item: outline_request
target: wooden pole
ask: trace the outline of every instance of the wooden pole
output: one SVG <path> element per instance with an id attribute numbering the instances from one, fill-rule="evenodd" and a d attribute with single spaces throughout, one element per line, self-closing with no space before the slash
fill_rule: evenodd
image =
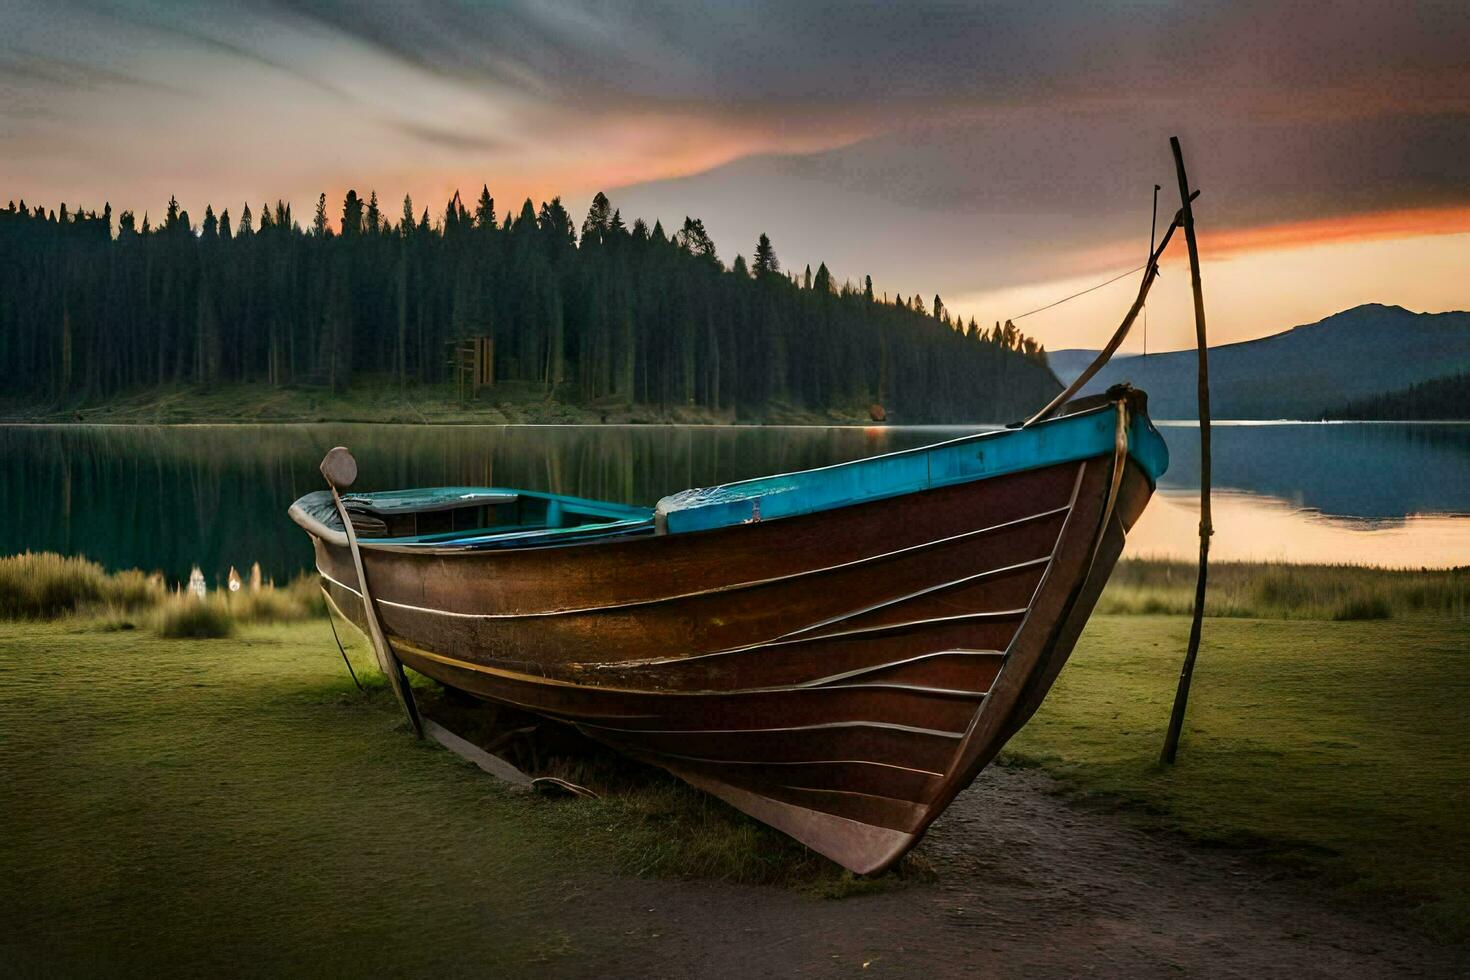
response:
<path id="1" fill-rule="evenodd" d="M 1153 196 L 1151 226 L 1151 234 L 1149 252 L 1151 259 L 1155 248 L 1156 229 L 1159 193 L 1162 185 L 1154 184 L 1153 189 Z M 1143 356 L 1147 356 L 1147 310 L 1145 305 L 1143 312 Z"/>
<path id="2" fill-rule="evenodd" d="M 1175 761 L 1186 710 L 1193 670 L 1199 649 L 1207 583 L 1209 540 L 1213 532 L 1211 517 L 1211 457 L 1207 338 L 1199 259 L 1191 205 L 1192 200 L 1179 140 L 1172 136 L 1170 142 L 1175 162 L 1182 205 L 1181 211 L 1190 264 L 1197 340 L 1198 370 L 1198 409 L 1200 444 L 1201 517 L 1199 527 L 1199 563 L 1192 622 L 1186 656 L 1182 667 L 1168 729 L 1161 756 L 1161 763 L 1171 764 Z"/>

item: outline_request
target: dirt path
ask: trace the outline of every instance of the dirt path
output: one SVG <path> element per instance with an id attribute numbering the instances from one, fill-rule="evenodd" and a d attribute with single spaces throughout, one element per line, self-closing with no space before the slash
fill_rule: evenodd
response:
<path id="1" fill-rule="evenodd" d="M 958 799 L 922 846 L 941 873 L 940 881 L 842 901 L 822 901 L 768 889 L 619 879 L 590 883 L 567 897 L 590 917 L 605 916 L 622 934 L 589 960 L 581 950 L 556 966 L 569 975 L 754 977 L 899 976 L 940 980 L 947 977 L 1158 976 L 1260 977 L 1463 976 L 1470 963 L 1466 950 L 1430 946 L 1402 933 L 1328 905 L 1312 893 L 1310 882 L 1274 878 L 1256 862 L 1147 832 L 1129 815 L 1086 811 L 1053 794 L 1047 777 L 1037 772 L 991 769 Z"/>

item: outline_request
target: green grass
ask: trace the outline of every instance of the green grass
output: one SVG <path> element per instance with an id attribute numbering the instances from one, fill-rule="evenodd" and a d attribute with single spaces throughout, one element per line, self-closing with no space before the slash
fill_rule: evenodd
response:
<path id="1" fill-rule="evenodd" d="M 1207 615 L 1222 617 L 1341 620 L 1424 618 L 1470 621 L 1470 566 L 1451 570 L 1391 570 L 1359 566 L 1237 562 L 1211 564 L 1206 605 Z M 1106 614 L 1187 615 L 1192 612 L 1196 573 L 1193 563 L 1136 559 L 1120 561 L 1099 603 L 1098 612 Z"/>
<path id="2" fill-rule="evenodd" d="M 1321 882 L 1344 897 L 1381 901 L 1451 939 L 1470 937 L 1470 836 L 1463 817 L 1470 807 L 1470 711 L 1470 624 L 1426 621 L 1408 623 L 1207 620 L 1178 762 L 1171 768 L 1156 763 L 1189 629 L 1182 617 L 1095 617 L 1046 703 L 1006 750 L 1009 762 L 1042 766 L 1083 797 L 1137 808 L 1164 826 L 1204 841 L 1250 847 L 1323 876 Z"/>
<path id="3" fill-rule="evenodd" d="M 349 975 L 525 975 L 547 962 L 581 957 L 595 964 L 598 950 L 650 940 L 641 923 L 588 921 L 575 899 L 619 872 L 773 882 L 817 895 L 841 895 L 892 884 L 861 882 L 754 821 L 659 774 L 609 786 L 606 772 L 586 780 L 614 792 L 595 802 L 517 794 L 434 744 L 410 738 L 378 677 L 364 696 L 348 680 L 324 620 L 242 628 L 231 639 L 161 639 L 147 631 L 112 630 L 104 620 L 0 623 L 0 791 L 6 827 L 0 843 L 0 962 L 6 975 L 172 974 Z M 360 676 L 368 671 L 361 644 L 351 650 Z"/>
<path id="4" fill-rule="evenodd" d="M 292 974 L 525 973 L 554 962 L 591 962 L 607 944 L 650 941 L 626 921 L 588 921 L 575 897 L 615 873 L 728 879 L 838 896 L 894 883 L 855 880 L 776 833 L 660 774 L 609 761 L 561 762 L 561 774 L 603 792 L 596 801 L 516 795 L 440 748 L 409 738 L 380 682 L 363 696 L 347 680 L 324 620 L 241 626 L 230 639 L 163 639 L 146 630 L 115 630 L 103 619 L 0 623 L 0 773 L 7 833 L 0 837 L 0 958 L 10 975 L 166 972 Z M 1178 765 L 1166 770 L 1155 762 L 1188 626 L 1183 617 L 1112 616 L 1095 618 L 1055 691 L 1007 753 L 1010 764 L 1042 765 L 1083 801 L 1135 810 L 1159 826 L 1218 844 L 1249 847 L 1319 878 L 1325 891 L 1381 904 L 1451 938 L 1470 935 L 1470 850 L 1462 816 L 1470 802 L 1463 774 L 1470 737 L 1470 626 L 1454 622 L 1209 620 Z M 368 660 L 359 640 L 352 653 L 361 674 Z M 921 860 L 898 879 L 929 876 Z"/>
<path id="5" fill-rule="evenodd" d="M 0 959 L 7 975 L 181 974 L 198 975 L 393 975 L 524 974 L 534 964 L 620 940 L 580 920 L 568 900 L 580 876 L 609 868 L 595 843 L 561 834 L 554 805 L 518 798 L 449 753 L 406 736 L 384 692 L 365 698 L 347 680 L 324 622 L 252 628 L 229 640 L 157 640 L 142 632 L 106 632 L 79 621 L 0 625 L 0 761 L 6 831 L 0 839 Z"/>

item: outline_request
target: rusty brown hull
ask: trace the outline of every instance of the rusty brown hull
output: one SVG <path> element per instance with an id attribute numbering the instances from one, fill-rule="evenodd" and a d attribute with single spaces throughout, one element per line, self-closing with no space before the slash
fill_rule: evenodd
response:
<path id="1" fill-rule="evenodd" d="M 365 550 L 366 571 L 383 626 L 404 664 L 455 688 L 567 723 L 621 752 L 657 764 L 858 872 L 877 872 L 900 858 L 1036 709 L 1065 661 L 1152 489 L 1148 478 L 1128 456 L 1108 455 L 907 495 L 899 507 L 876 501 L 765 523 L 556 548 L 438 554 Z M 344 614 L 362 624 L 361 593 L 349 551 L 316 538 L 316 560 L 329 595 Z"/>

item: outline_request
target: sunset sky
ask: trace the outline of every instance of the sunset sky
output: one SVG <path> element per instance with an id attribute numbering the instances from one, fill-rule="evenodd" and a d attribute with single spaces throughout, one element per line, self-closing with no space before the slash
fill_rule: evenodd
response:
<path id="1" fill-rule="evenodd" d="M 1197 207 L 1214 341 L 1246 340 L 1371 300 L 1433 311 L 1470 308 L 1470 3 L 1362 0 L 1341 2 L 907 3 L 383 3 L 362 8 L 345 0 L 211 0 L 199 3 L 90 0 L 0 0 L 0 199 L 161 213 L 171 193 L 193 214 L 286 197 L 305 220 L 322 190 L 338 213 L 345 189 L 374 190 L 394 216 L 406 192 L 436 215 L 456 187 L 471 199 L 486 182 L 502 211 L 558 193 L 578 217 L 599 188 L 631 219 L 703 217 L 727 263 L 767 231 L 788 269 L 825 260 L 839 279 L 872 274 L 878 292 L 941 294 L 951 309 L 987 322 L 1017 315 L 1140 264 L 1147 250 L 1151 188 L 1161 183 L 1161 221 L 1178 206 L 1167 136 L 1180 134 L 1201 197 Z M 1019 322 L 1052 348 L 1098 345 L 1127 308 L 1136 278 Z M 1193 335 L 1179 248 L 1150 305 L 1149 349 L 1188 347 Z"/>

